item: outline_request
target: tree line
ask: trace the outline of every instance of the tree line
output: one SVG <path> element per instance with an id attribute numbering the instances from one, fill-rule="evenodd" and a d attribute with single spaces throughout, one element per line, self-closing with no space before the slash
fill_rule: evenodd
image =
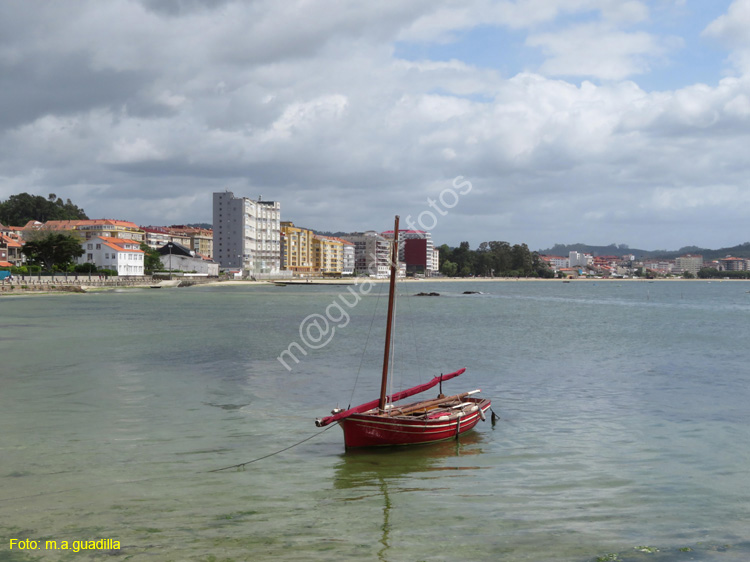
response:
<path id="1" fill-rule="evenodd" d="M 64 201 L 52 192 L 46 198 L 25 193 L 10 196 L 6 201 L 0 203 L 0 223 L 10 226 L 24 226 L 30 221 L 46 222 L 50 220 L 85 220 L 89 218 L 83 209 L 72 203 L 70 199 Z"/>
<path id="2" fill-rule="evenodd" d="M 468 242 L 461 242 L 458 247 L 452 248 L 445 244 L 439 247 L 440 265 L 440 270 L 442 274 L 451 277 L 469 277 L 473 276 L 492 277 L 531 277 L 550 278 L 554 277 L 554 272 L 540 257 L 539 253 L 530 251 L 526 244 L 516 244 L 511 246 L 508 242 L 500 241 L 481 242 L 476 250 L 471 250 Z"/>
<path id="3" fill-rule="evenodd" d="M 701 279 L 721 279 L 725 278 L 734 279 L 750 279 L 750 271 L 720 271 L 715 268 L 702 268 L 697 272 L 697 277 Z"/>

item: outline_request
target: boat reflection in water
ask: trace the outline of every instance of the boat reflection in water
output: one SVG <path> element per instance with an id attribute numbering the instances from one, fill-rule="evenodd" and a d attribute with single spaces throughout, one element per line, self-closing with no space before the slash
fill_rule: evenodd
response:
<path id="1" fill-rule="evenodd" d="M 457 457 L 466 458 L 482 454 L 483 434 L 474 432 L 463 435 L 458 439 L 426 445 L 403 448 L 380 448 L 352 449 L 341 455 L 335 466 L 333 485 L 336 490 L 356 490 L 362 493 L 347 496 L 343 501 L 358 502 L 382 496 L 382 525 L 379 540 L 378 560 L 385 561 L 390 548 L 391 520 L 394 513 L 394 498 L 403 493 L 434 492 L 435 488 L 426 482 L 438 477 L 438 473 L 451 472 L 460 473 L 466 470 L 466 477 L 477 470 L 491 468 L 487 466 L 470 466 L 466 464 L 451 466 L 445 461 Z"/>

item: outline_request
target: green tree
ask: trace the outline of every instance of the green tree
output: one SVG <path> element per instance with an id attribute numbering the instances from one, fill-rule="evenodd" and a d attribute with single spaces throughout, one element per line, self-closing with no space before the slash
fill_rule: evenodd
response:
<path id="1" fill-rule="evenodd" d="M 97 267 L 94 263 L 86 262 L 88 263 L 79 264 L 74 267 L 74 272 L 79 273 L 92 273 L 97 272 Z"/>
<path id="2" fill-rule="evenodd" d="M 447 244 L 443 244 L 438 248 L 439 252 L 439 263 L 441 264 L 446 261 L 449 260 L 452 252 L 452 250 Z"/>
<path id="3" fill-rule="evenodd" d="M 74 235 L 52 232 L 38 231 L 23 245 L 23 252 L 30 261 L 35 264 L 43 264 L 48 271 L 52 270 L 54 266 L 65 267 L 72 263 L 74 259 L 81 256 L 85 253 L 82 247 L 80 238 Z"/>
<path id="4" fill-rule="evenodd" d="M 511 250 L 510 244 L 508 242 L 500 241 L 490 241 L 488 244 L 493 259 L 492 259 L 494 275 L 499 276 L 505 276 L 512 267 Z"/>
<path id="5" fill-rule="evenodd" d="M 511 252 L 513 269 L 521 276 L 529 276 L 534 272 L 532 255 L 527 245 L 525 244 L 517 244 L 513 246 Z"/>
<path id="6" fill-rule="evenodd" d="M 460 243 L 459 247 L 453 250 L 451 260 L 455 262 L 461 275 L 464 276 L 470 276 L 473 272 L 475 253 L 470 248 L 469 241 L 464 241 Z"/>
<path id="7" fill-rule="evenodd" d="M 88 218 L 83 209 L 79 208 L 68 199 L 65 202 L 54 193 L 49 194 L 47 199 L 41 196 L 37 196 L 26 193 L 11 195 L 6 201 L 0 203 L 0 222 L 7 225 L 16 226 L 23 226 L 30 221 L 45 222 L 49 220 L 79 220 Z"/>
<path id="8" fill-rule="evenodd" d="M 493 275 L 494 265 L 493 257 L 486 242 L 482 242 L 476 252 L 475 267 L 475 272 L 479 275 L 490 277 Z"/>
<path id="9" fill-rule="evenodd" d="M 532 252 L 532 266 L 537 276 L 541 278 L 545 278 L 549 279 L 554 278 L 555 275 L 553 270 L 546 261 L 542 260 L 538 252 Z"/>
<path id="10" fill-rule="evenodd" d="M 456 276 L 458 271 L 458 267 L 456 263 L 447 260 L 443 262 L 441 267 L 441 271 L 445 276 L 452 277 Z"/>
<path id="11" fill-rule="evenodd" d="M 140 249 L 144 251 L 144 270 L 150 272 L 156 271 L 162 269 L 162 265 L 159 252 L 157 250 L 153 249 L 144 242 L 141 242 Z"/>

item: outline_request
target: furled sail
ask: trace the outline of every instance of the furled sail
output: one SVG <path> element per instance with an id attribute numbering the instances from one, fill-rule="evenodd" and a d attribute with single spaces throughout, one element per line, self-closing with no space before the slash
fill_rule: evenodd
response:
<path id="1" fill-rule="evenodd" d="M 396 393 L 388 397 L 388 401 L 392 403 L 428 390 L 443 381 L 446 381 L 458 376 L 465 372 L 465 367 L 459 370 L 449 374 L 441 375 L 435 377 L 428 382 Z M 379 403 L 378 399 L 372 401 L 321 419 L 316 420 L 316 426 L 322 427 L 339 420 L 344 419 L 356 413 L 362 413 L 377 407 Z"/>

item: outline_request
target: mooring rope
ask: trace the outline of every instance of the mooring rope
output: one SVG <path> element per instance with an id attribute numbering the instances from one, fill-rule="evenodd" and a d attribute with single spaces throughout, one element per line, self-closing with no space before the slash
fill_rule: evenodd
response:
<path id="1" fill-rule="evenodd" d="M 107 483 L 95 484 L 84 487 L 77 487 L 37 493 L 20 496 L 0 498 L 0 503 L 34 498 L 84 490 L 89 490 L 95 488 L 114 486 L 112 482 Z M 323 430 L 304 439 L 280 450 L 252 460 L 232 466 L 211 470 L 206 472 L 210 473 L 217 472 L 234 468 L 239 468 L 275 455 L 288 450 L 314 438 L 339 424 L 335 423 L 330 425 Z M 165 475 L 132 480 L 114 482 L 117 484 L 128 484 L 149 482 L 164 479 L 173 479 L 174 475 Z"/>
<path id="2" fill-rule="evenodd" d="M 295 447 L 320 435 L 338 424 L 338 422 L 330 425 L 321 431 L 310 436 L 300 441 L 282 449 L 257 458 L 241 463 L 221 468 L 208 471 L 206 472 L 211 473 L 218 472 L 235 468 L 240 468 L 245 466 L 284 452 Z"/>

